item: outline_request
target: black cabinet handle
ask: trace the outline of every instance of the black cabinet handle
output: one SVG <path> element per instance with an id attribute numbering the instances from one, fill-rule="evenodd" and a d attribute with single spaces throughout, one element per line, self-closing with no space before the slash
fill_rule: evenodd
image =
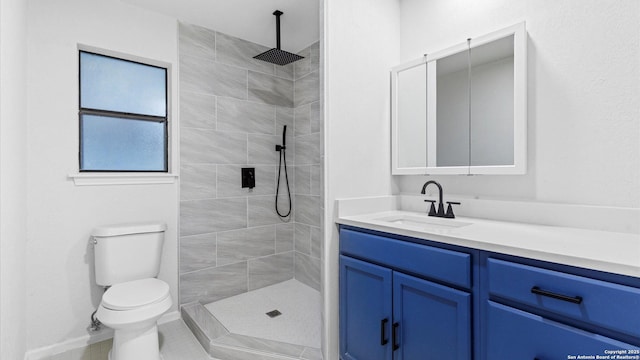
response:
<path id="1" fill-rule="evenodd" d="M 388 339 L 386 338 L 385 331 L 386 325 L 388 322 L 389 321 L 388 318 L 384 318 L 386 319 L 381 320 L 380 329 L 380 335 L 381 333 L 380 341 L 380 345 L 384 346 L 385 345 L 388 343 Z"/>
<path id="2" fill-rule="evenodd" d="M 541 289 L 539 287 L 535 286 L 531 288 L 531 293 L 533 293 L 539 295 L 550 297 L 556 299 L 565 301 L 577 304 L 581 304 L 582 300 L 583 300 L 581 296 L 578 296 L 572 297 L 556 293 Z"/>
<path id="3" fill-rule="evenodd" d="M 399 349 L 398 338 L 397 330 L 398 330 L 400 324 L 397 322 L 392 325 L 392 350 L 394 351 L 398 349 Z"/>

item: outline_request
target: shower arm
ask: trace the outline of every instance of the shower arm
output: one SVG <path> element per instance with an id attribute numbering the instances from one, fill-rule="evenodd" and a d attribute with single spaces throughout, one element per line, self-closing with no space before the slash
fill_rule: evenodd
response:
<path id="1" fill-rule="evenodd" d="M 272 14 L 276 16 L 276 48 L 279 50 L 281 50 L 280 29 L 280 16 L 284 13 L 279 10 L 277 10 Z"/>

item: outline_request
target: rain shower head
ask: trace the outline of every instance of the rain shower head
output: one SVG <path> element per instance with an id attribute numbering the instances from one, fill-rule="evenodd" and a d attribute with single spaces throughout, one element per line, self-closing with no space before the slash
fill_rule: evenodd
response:
<path id="1" fill-rule="evenodd" d="M 253 58 L 272 63 L 278 65 L 283 66 L 301 59 L 305 57 L 285 51 L 278 48 L 274 48 L 253 57 Z"/>
<path id="2" fill-rule="evenodd" d="M 280 16 L 284 13 L 278 10 L 277 10 L 272 14 L 276 16 L 276 39 L 277 47 L 264 52 L 254 57 L 256 59 L 272 63 L 278 65 L 282 66 L 296 61 L 305 58 L 299 55 L 288 52 L 281 49 L 280 42 Z"/>

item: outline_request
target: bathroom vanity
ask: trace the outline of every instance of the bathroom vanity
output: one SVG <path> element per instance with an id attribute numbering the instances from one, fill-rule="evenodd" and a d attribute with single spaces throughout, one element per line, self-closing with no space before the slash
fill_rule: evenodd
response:
<path id="1" fill-rule="evenodd" d="M 535 359 L 570 359 L 574 356 L 612 356 L 621 355 L 640 360 L 640 237 L 636 234 L 609 232 L 465 218 L 439 219 L 408 211 L 384 211 L 348 216 L 340 215 L 337 220 L 340 230 L 340 354 L 342 359 Z"/>

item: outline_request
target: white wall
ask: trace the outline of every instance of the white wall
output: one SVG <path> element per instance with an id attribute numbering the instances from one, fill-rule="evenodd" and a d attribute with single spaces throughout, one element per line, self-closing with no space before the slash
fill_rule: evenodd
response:
<path id="1" fill-rule="evenodd" d="M 333 220 L 334 203 L 337 198 L 392 194 L 392 178 L 390 174 L 390 125 L 389 120 L 390 68 L 399 63 L 399 0 L 324 0 L 324 29 L 323 38 L 325 61 L 324 88 L 325 140 L 325 261 L 323 269 L 324 305 L 325 324 L 324 333 L 325 359 L 338 359 L 338 235 Z"/>
<path id="2" fill-rule="evenodd" d="M 78 171 L 78 43 L 169 63 L 172 67 L 170 98 L 177 105 L 177 25 L 174 19 L 116 1 L 84 0 L 31 0 L 28 11 L 28 183 L 27 305 L 26 316 L 28 349 L 37 349 L 68 341 L 88 340 L 89 317 L 99 303 L 103 291 L 95 283 L 93 276 L 93 249 L 89 244 L 90 231 L 96 226 L 119 222 L 164 221 L 168 226 L 159 277 L 169 283 L 174 301 L 173 311 L 177 310 L 178 297 L 177 262 L 177 183 L 158 185 L 77 186 L 66 176 Z M 177 121 L 177 106 L 169 113 Z M 172 129 L 176 132 L 175 120 Z"/>
<path id="3" fill-rule="evenodd" d="M 25 45 L 27 33 L 27 9 L 26 2 L 21 0 L 0 0 L 0 7 L 0 320 L 0 359 L 21 359 L 26 347 L 25 305 L 26 287 L 26 268 L 25 264 L 26 244 L 26 155 L 27 151 L 26 138 L 27 129 L 26 122 L 26 62 L 27 54 Z"/>
<path id="4" fill-rule="evenodd" d="M 517 198 L 548 202 L 634 207 L 640 206 L 640 80 L 640 2 L 633 0 L 604 1 L 598 0 L 402 0 L 401 4 L 401 56 L 404 61 L 462 42 L 467 38 L 484 34 L 525 20 L 528 33 L 528 118 L 529 166 L 527 176 L 432 176 L 442 183 L 446 193 L 485 197 Z M 403 176 L 398 179 L 402 193 L 417 193 L 427 178 L 422 176 Z"/>

